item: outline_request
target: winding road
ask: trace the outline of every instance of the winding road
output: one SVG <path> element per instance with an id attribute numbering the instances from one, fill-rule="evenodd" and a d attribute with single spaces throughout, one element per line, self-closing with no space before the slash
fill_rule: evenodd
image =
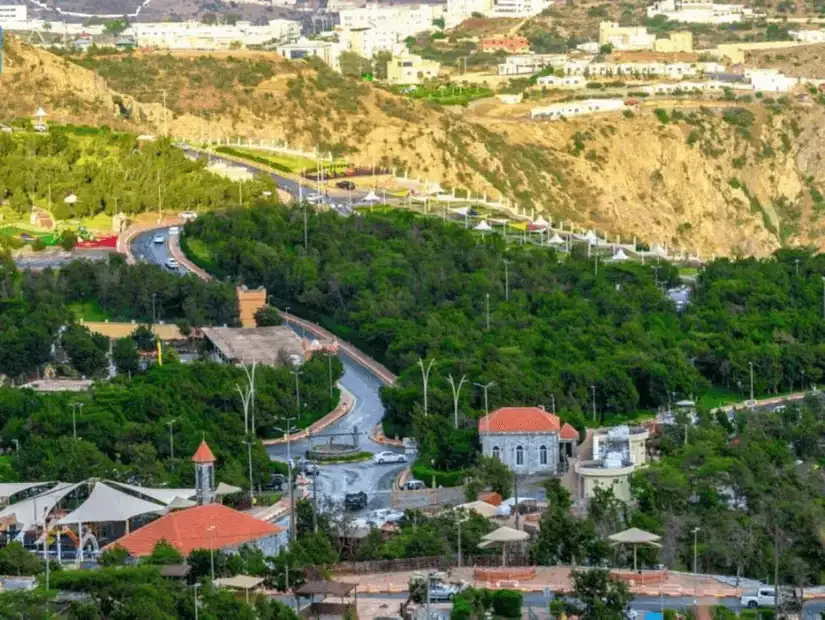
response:
<path id="1" fill-rule="evenodd" d="M 371 460 L 358 463 L 322 465 L 316 480 L 319 503 L 328 498 L 336 502 L 342 501 L 346 493 L 364 491 L 368 497 L 368 509 L 384 508 L 390 506 L 390 492 L 395 478 L 406 465 L 401 464 L 375 465 Z M 375 453 L 390 449 L 372 441 L 369 431 L 382 420 L 385 411 L 378 392 L 383 382 L 372 372 L 342 352 L 338 353 L 345 370 L 338 384 L 355 396 L 355 404 L 349 413 L 326 429 L 323 433 L 351 433 L 357 430 L 360 435 L 360 448 L 364 451 Z M 171 256 L 168 245 L 169 228 L 160 228 L 143 232 L 136 236 L 130 244 L 132 253 L 138 261 L 153 263 L 165 269 L 164 262 Z M 266 447 L 270 458 L 286 461 L 288 451 L 285 443 Z M 308 447 L 307 439 L 290 442 L 289 452 L 295 458 L 304 454 Z M 164 234 L 165 243 L 154 243 L 155 234 Z M 189 272 L 182 265 L 177 272 L 182 275 Z M 301 331 L 299 327 L 290 325 L 297 333 Z"/>

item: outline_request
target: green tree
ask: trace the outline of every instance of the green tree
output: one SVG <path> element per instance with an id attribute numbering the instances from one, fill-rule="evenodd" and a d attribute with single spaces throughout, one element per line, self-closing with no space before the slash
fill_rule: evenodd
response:
<path id="1" fill-rule="evenodd" d="M 364 74 L 372 72 L 372 66 L 370 61 L 354 52 L 346 51 L 341 53 L 339 60 L 340 69 L 343 76 L 359 78 Z"/>
<path id="2" fill-rule="evenodd" d="M 279 311 L 275 308 L 268 306 L 262 306 L 254 315 L 256 326 L 261 327 L 281 325 L 282 321 Z"/>
<path id="3" fill-rule="evenodd" d="M 142 559 L 142 563 L 153 565 L 165 565 L 182 564 L 184 559 L 181 553 L 172 545 L 165 540 L 161 539 L 155 545 L 151 554 Z"/>
<path id="4" fill-rule="evenodd" d="M 633 597 L 626 583 L 610 576 L 610 570 L 594 568 L 585 570 L 575 570 L 570 573 L 573 583 L 573 592 L 576 602 L 569 605 L 569 613 L 576 613 L 583 620 L 624 620 L 627 609 Z"/>
<path id="5" fill-rule="evenodd" d="M 101 373 L 107 367 L 107 358 L 108 340 L 104 338 L 96 338 L 86 327 L 79 325 L 70 325 L 64 331 L 61 340 L 62 345 L 68 356 L 73 367 L 85 376 L 94 376 Z"/>
<path id="6" fill-rule="evenodd" d="M 28 576 L 40 574 L 44 569 L 44 562 L 25 548 L 19 542 L 11 542 L 0 550 L 0 574 L 7 575 L 24 575 Z"/>
<path id="7" fill-rule="evenodd" d="M 139 372 L 139 357 L 134 338 L 126 338 L 118 339 L 114 344 L 112 350 L 112 359 L 119 373 L 126 374 Z"/>

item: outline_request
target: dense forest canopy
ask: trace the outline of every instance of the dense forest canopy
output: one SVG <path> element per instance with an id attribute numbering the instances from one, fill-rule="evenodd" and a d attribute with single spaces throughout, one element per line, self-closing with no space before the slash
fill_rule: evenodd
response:
<path id="1" fill-rule="evenodd" d="M 250 285 L 264 285 L 284 302 L 364 347 L 401 375 L 398 385 L 382 392 L 387 411 L 384 427 L 390 435 L 415 432 L 427 461 L 434 459 L 438 468 L 453 469 L 470 466 L 476 455 L 473 421 L 484 409 L 483 391 L 466 387 L 460 395 L 460 428 L 452 430 L 453 404 L 449 378 L 496 384 L 489 391 L 490 407 L 513 404 L 554 404 L 579 426 L 591 416 L 594 387 L 598 422 L 615 423 L 627 414 L 667 404 L 673 398 L 697 397 L 714 385 L 748 391 L 749 362 L 753 362 L 756 393 L 769 393 L 799 385 L 803 369 L 808 382 L 820 380 L 825 370 L 821 308 L 821 274 L 825 274 L 825 258 L 803 251 L 782 251 L 769 260 L 716 261 L 700 272 L 695 297 L 681 316 L 658 285 L 678 283 L 678 271 L 670 265 L 604 264 L 598 267 L 580 251 L 565 259 L 550 249 L 507 246 L 498 235 L 485 238 L 450 223 L 398 211 L 379 211 L 345 219 L 329 213 L 312 213 L 309 222 L 309 249 L 303 247 L 303 221 L 299 213 L 280 206 L 217 213 L 187 225 L 184 236 L 208 248 L 208 255 L 197 257 L 220 277 L 233 276 Z M 429 419 L 423 419 L 423 386 L 418 359 L 435 360 L 428 391 Z"/>
<path id="2" fill-rule="evenodd" d="M 101 213 L 112 215 L 121 212 L 130 215 L 150 211 L 171 210 L 175 212 L 223 207 L 229 204 L 252 204 L 263 199 L 264 191 L 276 196 L 276 184 L 268 177 L 261 176 L 245 183 L 242 191 L 238 183 L 206 171 L 206 160 L 192 161 L 168 140 L 140 141 L 135 135 L 111 133 L 105 130 L 82 130 L 69 127 L 53 126 L 45 135 L 22 132 L 0 134 L 0 199 L 18 213 L 26 215 L 33 206 L 49 209 L 58 220 L 91 216 Z M 73 194 L 78 198 L 74 204 L 65 202 L 65 198 Z"/>
<path id="3" fill-rule="evenodd" d="M 0 470 L 2 479 L 78 481 L 93 476 L 148 485 L 191 486 L 194 482 L 194 472 L 189 460 L 203 437 L 208 441 L 217 459 L 217 479 L 249 489 L 243 410 L 236 386 L 246 386 L 244 370 L 228 365 L 195 362 L 152 367 L 132 377 L 119 376 L 108 382 L 96 384 L 89 393 L 45 395 L 14 388 L 0 388 L 0 434 L 7 446 L 17 439 L 21 448 L 10 461 L 11 470 Z M 255 406 L 256 433 L 260 437 L 278 436 L 273 426 L 283 426 L 283 417 L 295 415 L 295 379 L 288 368 L 258 367 L 257 371 Z M 330 397 L 327 360 L 318 358 L 303 364 L 301 378 L 302 415 L 297 422 L 304 427 L 331 411 L 337 403 L 337 392 Z M 252 454 L 255 485 L 267 483 L 272 467 L 262 443 L 255 442 Z M 73 439 L 72 402 L 85 404 L 76 414 L 77 440 Z M 174 459 L 172 459 L 168 422 L 174 420 Z M 341 363 L 334 359 L 333 380 L 341 376 Z"/>

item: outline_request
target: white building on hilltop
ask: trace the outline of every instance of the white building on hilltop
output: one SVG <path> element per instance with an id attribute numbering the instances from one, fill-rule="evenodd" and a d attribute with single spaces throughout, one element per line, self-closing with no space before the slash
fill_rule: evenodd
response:
<path id="1" fill-rule="evenodd" d="M 25 22 L 27 19 L 27 7 L 24 3 L 20 5 L 0 5 L 0 25 L 4 25 L 9 22 Z"/>
<path id="2" fill-rule="evenodd" d="M 807 43 L 825 43 L 825 30 L 801 30 L 799 31 L 789 31 L 789 34 L 794 40 Z"/>
<path id="3" fill-rule="evenodd" d="M 744 73 L 745 77 L 749 79 L 755 91 L 782 93 L 792 91 L 800 82 L 799 78 L 787 76 L 774 69 L 755 69 L 745 69 Z"/>
<path id="4" fill-rule="evenodd" d="M 492 18 L 498 17 L 525 18 L 537 15 L 552 5 L 552 0 L 447 0 L 444 16 L 447 28 L 453 28 L 471 17 L 475 14 Z"/>
<path id="5" fill-rule="evenodd" d="M 267 43 L 285 43 L 297 40 L 300 35 L 301 24 L 296 21 L 278 19 L 269 21 L 266 25 L 256 26 L 246 21 L 240 21 L 233 25 L 208 25 L 198 22 L 175 22 L 135 23 L 122 32 L 122 36 L 134 38 L 138 47 L 156 47 L 168 49 L 227 49 L 238 46 L 261 45 Z"/>
<path id="6" fill-rule="evenodd" d="M 576 462 L 574 469 L 577 479 L 576 500 L 586 504 L 595 494 L 595 488 L 611 489 L 616 498 L 624 502 L 629 502 L 632 498 L 630 483 L 631 476 L 636 469 L 646 464 L 647 459 L 646 444 L 649 434 L 645 428 L 637 427 L 620 426 L 593 432 L 592 454 Z"/>
<path id="7" fill-rule="evenodd" d="M 691 23 L 705 23 L 718 24 L 739 22 L 747 19 L 751 19 L 762 16 L 751 9 L 739 4 L 717 4 L 707 0 L 658 0 L 647 8 L 647 17 L 652 18 L 658 16 L 663 16 L 672 21 Z"/>
<path id="8" fill-rule="evenodd" d="M 340 11 L 340 28 L 345 29 L 362 29 L 371 28 L 381 32 L 393 33 L 402 38 L 435 29 L 434 21 L 443 17 L 443 5 L 416 4 L 406 5 L 387 5 L 372 3 L 361 8 L 345 9 Z"/>

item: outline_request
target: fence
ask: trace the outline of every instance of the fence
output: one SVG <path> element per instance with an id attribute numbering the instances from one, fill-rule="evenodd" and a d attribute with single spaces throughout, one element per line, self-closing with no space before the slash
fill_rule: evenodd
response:
<path id="1" fill-rule="evenodd" d="M 405 572 L 423 570 L 447 570 L 458 565 L 457 555 L 427 557 L 353 562 L 342 562 L 331 567 L 331 572 L 340 575 L 352 575 L 382 573 Z M 462 566 L 485 567 L 496 567 L 501 565 L 501 556 L 498 552 L 487 555 L 464 555 L 462 559 Z M 517 565 L 526 563 L 526 557 L 519 553 L 508 554 L 508 564 Z"/>

